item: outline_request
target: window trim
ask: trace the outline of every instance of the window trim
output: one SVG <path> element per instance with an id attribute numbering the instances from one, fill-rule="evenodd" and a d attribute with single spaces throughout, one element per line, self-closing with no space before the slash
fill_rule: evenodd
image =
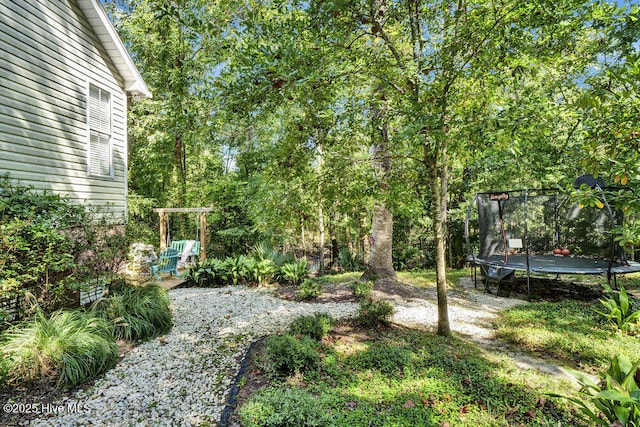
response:
<path id="1" fill-rule="evenodd" d="M 88 82 L 86 97 L 86 115 L 87 137 L 87 172 L 88 176 L 96 178 L 114 178 L 115 173 L 114 156 L 113 125 L 113 95 L 112 91 L 108 90 L 101 86 L 93 82 Z M 108 132 L 92 127 L 91 118 L 91 92 L 93 88 L 97 89 L 99 94 L 100 99 L 103 92 L 109 95 L 108 105 Z M 92 143 L 92 135 L 95 134 L 108 138 L 108 144 L 109 168 L 109 174 L 102 174 L 92 170 L 92 151 L 91 147 Z"/>

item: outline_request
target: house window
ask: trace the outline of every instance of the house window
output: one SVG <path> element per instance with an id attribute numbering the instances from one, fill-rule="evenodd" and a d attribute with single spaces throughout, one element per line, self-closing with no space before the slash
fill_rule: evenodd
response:
<path id="1" fill-rule="evenodd" d="M 88 161 L 88 172 L 90 176 L 113 177 L 113 161 L 111 133 L 111 94 L 108 92 L 90 83 L 89 88 L 88 117 L 89 138 Z"/>

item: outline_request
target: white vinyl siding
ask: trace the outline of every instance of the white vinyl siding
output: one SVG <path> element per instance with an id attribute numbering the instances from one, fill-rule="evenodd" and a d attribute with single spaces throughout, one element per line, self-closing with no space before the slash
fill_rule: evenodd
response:
<path id="1" fill-rule="evenodd" d="M 1 0 L 0 8 L 0 176 L 8 173 L 10 178 L 24 185 L 57 192 L 82 205 L 97 207 L 122 219 L 126 218 L 127 190 L 127 176 L 126 165 L 127 145 L 126 113 L 127 99 L 122 80 L 109 56 L 80 9 L 76 0 Z M 92 139 L 90 111 L 91 84 L 101 91 L 97 101 L 104 103 L 108 99 L 108 122 L 101 116 L 95 118 L 97 124 Z"/>
<path id="2" fill-rule="evenodd" d="M 110 101 L 111 97 L 110 93 L 92 84 L 89 85 L 88 116 L 89 141 L 88 158 L 88 174 L 94 176 L 109 177 L 113 177 L 113 159 L 111 141 L 111 105 Z"/>

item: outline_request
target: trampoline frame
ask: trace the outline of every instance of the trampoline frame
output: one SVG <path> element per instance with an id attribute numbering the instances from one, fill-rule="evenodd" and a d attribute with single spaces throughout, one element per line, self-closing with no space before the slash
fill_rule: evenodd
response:
<path id="1" fill-rule="evenodd" d="M 625 256 L 623 248 L 615 242 L 612 235 L 610 242 L 611 249 L 609 258 L 601 259 L 578 257 L 565 257 L 561 255 L 539 255 L 530 253 L 528 241 L 528 208 L 530 192 L 535 192 L 536 196 L 548 194 L 555 196 L 561 193 L 556 189 L 527 189 L 492 192 L 476 193 L 467 210 L 465 221 L 465 239 L 468 251 L 467 261 L 472 264 L 475 288 L 477 288 L 477 273 L 476 268 L 480 267 L 486 280 L 484 289 L 488 289 L 488 281 L 492 280 L 498 282 L 498 292 L 500 283 L 512 280 L 515 275 L 516 271 L 525 271 L 527 276 L 527 294 L 529 300 L 531 295 L 531 274 L 564 274 L 607 275 L 607 280 L 610 285 L 612 276 L 617 288 L 616 276 L 634 272 L 640 272 L 640 263 L 628 261 Z M 502 209 L 500 201 L 513 193 L 519 193 L 524 195 L 524 218 L 523 222 L 524 234 L 522 239 L 524 254 L 495 253 L 485 257 L 474 254 L 469 235 L 469 224 L 471 213 L 480 196 L 488 196 L 493 200 L 498 202 L 498 208 L 501 226 L 504 232 L 502 221 Z M 603 202 L 610 220 L 615 223 L 613 212 L 601 188 L 597 187 L 601 193 Z M 573 264 L 573 268 L 561 266 L 563 262 Z M 619 262 L 614 259 L 618 251 Z M 556 229 L 558 221 L 556 211 Z M 483 226 L 479 222 L 479 229 Z"/>

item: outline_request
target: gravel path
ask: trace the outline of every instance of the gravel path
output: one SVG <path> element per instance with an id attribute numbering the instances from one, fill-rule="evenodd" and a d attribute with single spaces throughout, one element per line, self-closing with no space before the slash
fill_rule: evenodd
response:
<path id="1" fill-rule="evenodd" d="M 165 337 L 141 344 L 128 353 L 116 366 L 90 388 L 78 391 L 69 400 L 52 403 L 49 409 L 61 408 L 58 414 L 50 413 L 32 422 L 31 426 L 186 426 L 215 425 L 219 420 L 236 371 L 250 343 L 257 338 L 283 330 L 295 317 L 316 312 L 327 312 L 337 319 L 352 316 L 357 312 L 357 305 L 352 303 L 311 304 L 279 300 L 261 290 L 238 287 L 213 289 L 189 288 L 171 290 L 169 294 L 174 312 L 174 327 Z"/>
<path id="2" fill-rule="evenodd" d="M 242 359 L 252 341 L 260 337 L 284 330 L 292 320 L 301 315 L 325 312 L 338 319 L 355 316 L 359 305 L 349 302 L 316 304 L 287 301 L 273 297 L 265 290 L 240 287 L 227 287 L 215 289 L 189 288 L 172 290 L 168 293 L 174 313 L 174 326 L 167 336 L 141 344 L 128 353 L 117 365 L 91 387 L 80 390 L 61 402 L 52 402 L 51 409 L 57 409 L 32 422 L 31 426 L 189 426 L 216 425 L 220 419 L 229 391 Z M 452 329 L 484 347 L 491 346 L 492 321 L 500 310 L 525 302 L 520 300 L 496 297 L 473 289 L 473 284 L 464 281 L 459 287 L 449 293 L 449 316 Z M 435 290 L 428 290 L 419 298 L 392 298 L 396 310 L 392 322 L 435 331 L 437 320 Z M 516 362 L 524 362 L 523 368 L 541 368 L 516 355 Z"/>

